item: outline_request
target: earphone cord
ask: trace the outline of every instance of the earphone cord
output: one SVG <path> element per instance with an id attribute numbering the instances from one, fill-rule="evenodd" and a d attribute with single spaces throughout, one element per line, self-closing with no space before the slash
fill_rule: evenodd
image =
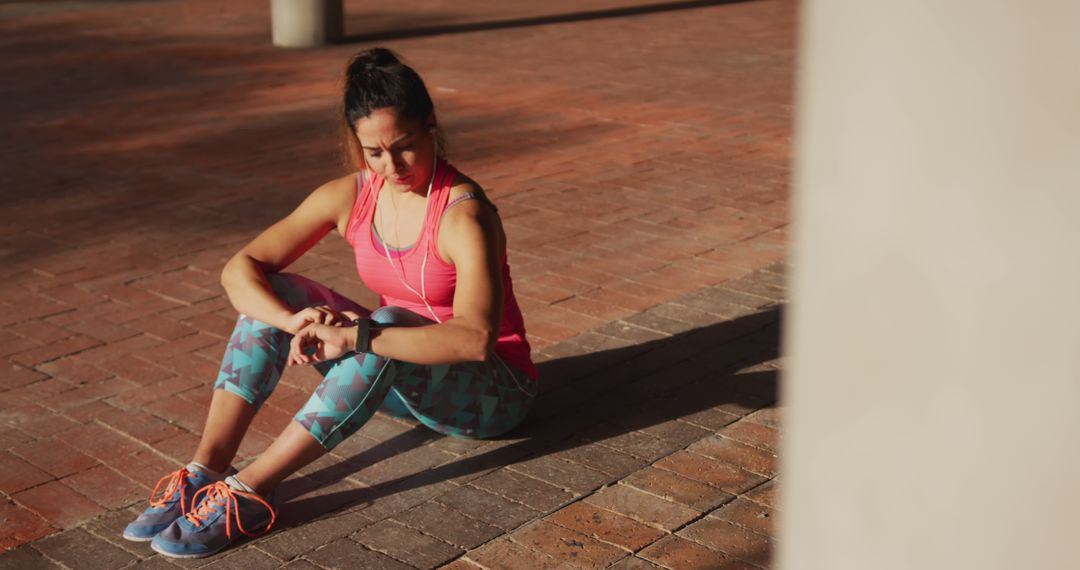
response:
<path id="1" fill-rule="evenodd" d="M 428 257 L 428 248 L 425 247 L 424 255 L 421 266 L 421 292 L 417 292 L 412 286 L 408 284 L 405 273 L 404 262 L 400 263 L 400 275 L 397 276 L 401 282 L 410 292 L 419 297 L 434 319 L 441 324 L 442 322 L 426 299 L 426 285 L 425 280 L 426 268 L 426 264 Z M 433 169 L 425 197 L 425 220 L 428 213 L 428 205 L 433 186 L 434 178 L 436 174 L 438 157 L 437 146 L 436 140 L 435 160 L 433 165 Z M 383 247 L 384 253 L 393 271 L 398 274 L 398 267 L 394 264 L 389 252 L 389 249 L 384 242 Z M 378 209 L 380 220 L 382 219 L 382 211 Z"/>
<path id="2" fill-rule="evenodd" d="M 424 254 L 421 265 L 421 291 L 418 292 L 408 284 L 406 277 L 404 263 L 400 263 L 400 269 L 399 280 L 409 291 L 418 296 L 436 322 L 442 324 L 443 322 L 436 313 L 426 298 L 426 267 L 429 251 L 428 244 L 424 243 Z M 538 392 L 527 390 L 514 372 L 499 355 L 493 354 L 494 358 L 514 381 L 518 389 L 529 397 L 535 397 Z M 433 170 L 425 197 L 425 221 L 428 214 L 430 196 L 433 188 L 433 184 L 437 169 L 438 159 L 438 143 L 436 139 L 435 146 Z M 398 274 L 397 267 L 393 262 L 389 252 L 389 248 L 384 242 L 383 247 L 387 259 L 393 271 Z M 382 211 L 378 209 L 380 218 L 382 220 Z"/>

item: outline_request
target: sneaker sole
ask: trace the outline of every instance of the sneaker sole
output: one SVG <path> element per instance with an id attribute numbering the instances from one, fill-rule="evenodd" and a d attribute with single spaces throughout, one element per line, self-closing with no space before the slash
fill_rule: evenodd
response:
<path id="1" fill-rule="evenodd" d="M 211 556 L 225 549 L 229 545 L 227 544 L 215 550 L 196 554 L 180 554 L 167 551 L 155 543 L 151 543 L 151 549 L 164 556 L 172 558 L 202 558 Z"/>
<path id="2" fill-rule="evenodd" d="M 149 537 L 142 537 L 131 535 L 124 533 L 122 536 L 123 539 L 133 542 L 149 542 L 153 540 L 153 536 Z"/>

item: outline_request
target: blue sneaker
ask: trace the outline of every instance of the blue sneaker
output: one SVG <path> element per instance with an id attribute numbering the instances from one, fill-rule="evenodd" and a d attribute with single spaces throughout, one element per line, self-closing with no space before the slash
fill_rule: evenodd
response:
<path id="1" fill-rule="evenodd" d="M 214 483 L 220 480 L 188 465 L 160 479 L 150 496 L 150 506 L 134 521 L 127 526 L 122 535 L 124 539 L 136 542 L 144 542 L 152 540 L 154 536 L 191 510 L 194 506 L 193 497 L 200 488 Z M 163 484 L 165 488 L 160 497 L 155 498 Z M 230 468 L 228 474 L 235 473 L 235 469 Z"/>
<path id="2" fill-rule="evenodd" d="M 168 557 L 179 558 L 198 558 L 211 555 L 223 549 L 242 534 L 251 537 L 258 536 L 268 531 L 276 518 L 276 511 L 271 504 L 258 495 L 233 488 L 227 481 L 235 479 L 230 477 L 223 481 L 217 482 L 199 491 L 196 496 L 196 507 L 155 536 L 150 544 L 154 550 Z"/>

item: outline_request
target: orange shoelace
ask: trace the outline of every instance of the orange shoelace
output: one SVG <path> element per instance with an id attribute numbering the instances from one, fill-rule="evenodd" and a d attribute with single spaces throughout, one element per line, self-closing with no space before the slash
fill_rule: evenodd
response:
<path id="1" fill-rule="evenodd" d="M 236 490 L 222 480 L 197 491 L 193 498 L 193 503 L 200 506 L 184 516 L 197 527 L 206 522 L 217 510 L 220 505 L 225 504 L 226 532 L 227 538 L 232 539 L 232 521 L 235 516 L 237 528 L 244 534 L 250 537 L 258 536 L 267 532 L 276 520 L 276 513 L 272 506 L 259 495 Z M 261 503 L 270 513 L 270 520 L 265 527 L 259 533 L 250 533 L 243 527 L 239 514 L 238 496 Z M 199 502 L 200 495 L 204 495 L 203 502 Z"/>
<path id="2" fill-rule="evenodd" d="M 179 491 L 179 498 L 182 512 L 186 513 L 188 506 L 185 502 L 185 490 L 187 486 L 190 473 L 184 466 L 178 470 L 161 478 L 154 488 L 150 496 L 150 503 L 151 507 L 162 508 L 166 506 L 174 492 Z M 161 486 L 167 482 L 167 484 L 160 498 L 155 499 Z"/>

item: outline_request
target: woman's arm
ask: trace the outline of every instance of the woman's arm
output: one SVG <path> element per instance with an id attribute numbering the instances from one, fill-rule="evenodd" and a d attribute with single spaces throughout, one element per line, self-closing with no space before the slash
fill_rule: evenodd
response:
<path id="1" fill-rule="evenodd" d="M 354 177 L 350 175 L 330 182 L 315 190 L 290 214 L 263 232 L 227 262 L 222 273 L 221 282 L 232 304 L 237 311 L 281 329 L 294 333 L 307 322 L 316 319 L 297 319 L 294 312 L 274 294 L 266 275 L 283 270 L 313 246 L 336 226 L 340 229 L 350 213 L 355 195 Z"/>

